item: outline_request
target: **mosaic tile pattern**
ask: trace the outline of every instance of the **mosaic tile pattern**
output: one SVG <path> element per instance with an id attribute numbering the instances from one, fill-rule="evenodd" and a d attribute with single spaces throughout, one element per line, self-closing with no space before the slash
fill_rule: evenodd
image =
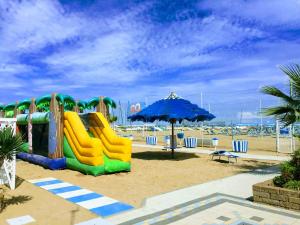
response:
<path id="1" fill-rule="evenodd" d="M 300 219 L 300 214 L 280 209 L 257 204 L 237 197 L 217 193 L 205 197 L 196 199 L 161 211 L 137 218 L 131 220 L 118 225 L 131 225 L 135 224 L 142 225 L 161 225 L 170 224 L 183 225 L 204 224 L 208 225 L 217 224 L 243 225 L 272 224 L 292 224 L 296 225 Z"/>

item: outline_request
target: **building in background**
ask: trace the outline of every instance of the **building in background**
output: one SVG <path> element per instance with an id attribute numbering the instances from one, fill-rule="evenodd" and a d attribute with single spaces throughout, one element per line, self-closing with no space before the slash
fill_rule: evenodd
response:
<path id="1" fill-rule="evenodd" d="M 136 102 L 132 103 L 128 102 L 127 115 L 130 116 L 134 114 L 139 112 L 146 107 L 146 103 L 144 102 Z"/>

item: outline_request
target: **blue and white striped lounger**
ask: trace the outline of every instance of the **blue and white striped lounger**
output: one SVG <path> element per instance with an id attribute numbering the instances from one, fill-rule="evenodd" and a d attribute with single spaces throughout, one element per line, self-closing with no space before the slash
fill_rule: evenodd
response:
<path id="1" fill-rule="evenodd" d="M 74 185 L 70 183 L 64 182 L 55 178 L 47 178 L 35 180 L 28 181 L 46 190 L 69 201 L 85 208 L 100 216 L 104 217 L 113 215 L 133 208 L 132 206 L 118 201 L 114 199 L 110 198 L 83 188 Z"/>
<path id="2" fill-rule="evenodd" d="M 197 146 L 197 138 L 195 137 L 188 137 L 184 138 L 184 143 L 186 148 L 196 148 Z"/>
<path id="3" fill-rule="evenodd" d="M 239 152 L 246 153 L 248 150 L 248 140 L 233 140 L 232 143 L 232 147 L 234 152 Z"/>
<path id="4" fill-rule="evenodd" d="M 155 136 L 147 136 L 146 139 L 146 144 L 151 145 L 156 145 L 157 143 L 157 137 Z"/>

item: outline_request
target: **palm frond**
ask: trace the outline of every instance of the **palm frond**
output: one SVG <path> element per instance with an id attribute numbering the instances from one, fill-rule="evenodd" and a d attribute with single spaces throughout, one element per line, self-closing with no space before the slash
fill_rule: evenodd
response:
<path id="1" fill-rule="evenodd" d="M 272 86 L 266 86 L 262 87 L 261 91 L 266 94 L 281 98 L 284 101 L 288 103 L 291 102 L 293 102 L 293 99 L 289 96 L 287 95 L 277 88 Z"/>
<path id="2" fill-rule="evenodd" d="M 0 131 L 0 162 L 1 162 L 5 159 L 11 160 L 13 156 L 14 155 L 19 152 L 21 151 L 23 143 L 22 138 L 22 136 L 18 134 L 14 135 L 14 134 L 13 130 L 9 127 L 1 130 Z"/>
<path id="3" fill-rule="evenodd" d="M 296 122 L 297 120 L 296 115 L 293 113 L 287 113 L 287 114 L 279 116 L 279 120 L 285 125 L 283 126 L 288 126 Z"/>
<path id="4" fill-rule="evenodd" d="M 299 121 L 300 117 L 299 119 L 300 112 L 296 110 L 292 107 L 288 105 L 284 106 L 280 106 L 268 108 L 263 110 L 263 114 L 267 116 L 274 116 L 287 126 L 296 122 Z"/>
<path id="5" fill-rule="evenodd" d="M 296 64 L 288 66 L 280 66 L 279 68 L 289 77 L 291 85 L 291 93 L 288 95 L 283 92 L 276 87 L 268 86 L 263 87 L 261 90 L 263 93 L 274 96 L 280 98 L 283 102 L 283 106 L 272 107 L 264 110 L 263 113 L 268 116 L 274 116 L 283 122 L 286 126 L 300 121 L 300 65 Z"/>
<path id="6" fill-rule="evenodd" d="M 295 94 L 298 98 L 300 95 L 300 65 L 296 64 L 288 66 L 280 66 L 279 68 L 288 76 L 289 76 L 292 87 L 293 92 L 292 95 L 294 96 Z"/>
<path id="7" fill-rule="evenodd" d="M 280 116 L 278 115 L 289 113 L 294 112 L 294 109 L 291 108 L 287 106 L 276 106 L 278 107 L 273 107 L 265 109 L 262 110 L 264 111 L 262 111 L 264 115 L 269 116 Z"/>

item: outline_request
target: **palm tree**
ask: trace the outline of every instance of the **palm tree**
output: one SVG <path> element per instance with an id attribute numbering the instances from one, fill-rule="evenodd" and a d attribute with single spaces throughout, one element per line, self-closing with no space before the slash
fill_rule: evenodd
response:
<path id="1" fill-rule="evenodd" d="M 296 122 L 300 121 L 300 65 L 297 64 L 289 66 L 280 66 L 280 69 L 289 77 L 290 81 L 290 93 L 286 94 L 277 88 L 272 86 L 266 86 L 262 88 L 262 92 L 266 94 L 274 96 L 279 98 L 282 100 L 283 104 L 279 106 L 269 108 L 264 110 L 264 114 L 268 116 L 274 115 L 277 118 L 287 126 Z"/>
<path id="2" fill-rule="evenodd" d="M 19 152 L 21 151 L 23 143 L 21 135 L 18 134 L 14 135 L 13 129 L 9 127 L 2 129 L 0 129 L 0 168 L 1 168 L 3 164 L 5 159 L 10 160 L 12 160 L 14 155 Z"/>

